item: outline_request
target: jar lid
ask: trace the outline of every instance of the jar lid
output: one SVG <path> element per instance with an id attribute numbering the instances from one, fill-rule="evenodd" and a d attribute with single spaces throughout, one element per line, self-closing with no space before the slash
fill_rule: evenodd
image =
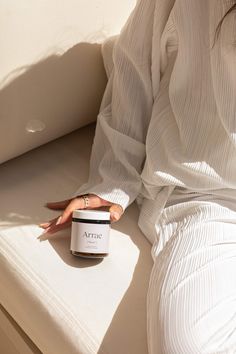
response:
<path id="1" fill-rule="evenodd" d="M 85 209 L 77 209 L 73 211 L 73 217 L 75 218 L 84 219 L 101 220 L 110 220 L 110 212 L 108 211 Z"/>

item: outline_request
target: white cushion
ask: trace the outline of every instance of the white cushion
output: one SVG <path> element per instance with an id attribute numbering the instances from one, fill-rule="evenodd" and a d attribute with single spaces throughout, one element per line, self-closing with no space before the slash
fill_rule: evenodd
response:
<path id="1" fill-rule="evenodd" d="M 110 255 L 101 261 L 88 260 L 75 257 L 70 254 L 70 228 L 40 240 L 42 230 L 37 225 L 60 214 L 60 211 L 51 211 L 43 206 L 45 202 L 67 199 L 78 186 L 86 181 L 88 173 L 90 152 L 94 134 L 95 124 L 87 126 L 5 163 L 0 166 L 0 194 L 1 198 L 0 213 L 1 217 L 0 230 L 0 302 L 43 353 L 71 354 L 78 353 L 147 354 L 146 325 L 146 298 L 152 265 L 151 246 L 137 225 L 139 211 L 136 202 L 129 206 L 120 221 L 111 225 Z"/>

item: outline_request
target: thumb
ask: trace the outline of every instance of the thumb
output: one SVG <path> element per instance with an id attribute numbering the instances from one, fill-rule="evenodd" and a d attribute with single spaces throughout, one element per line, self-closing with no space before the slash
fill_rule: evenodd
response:
<path id="1" fill-rule="evenodd" d="M 109 211 L 111 216 L 111 220 L 114 221 L 118 221 L 121 217 L 123 213 L 123 207 L 122 209 L 121 205 L 117 204 L 113 204 L 109 209 Z"/>

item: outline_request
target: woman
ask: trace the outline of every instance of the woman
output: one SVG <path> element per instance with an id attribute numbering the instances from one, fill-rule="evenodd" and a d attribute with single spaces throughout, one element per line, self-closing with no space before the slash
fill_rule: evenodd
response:
<path id="1" fill-rule="evenodd" d="M 236 164 L 236 53 L 234 44 L 236 37 L 235 2 L 224 0 L 139 0 L 115 44 L 113 54 L 113 66 L 98 117 L 90 164 L 90 173 L 88 182 L 80 187 L 70 200 L 46 204 L 51 209 L 65 209 L 61 216 L 41 225 L 48 232 L 52 233 L 70 225 L 73 209 L 93 208 L 108 206 L 111 213 L 111 221 L 117 221 L 128 206 L 136 199 L 140 208 L 139 226 L 152 245 L 153 266 L 147 297 L 147 319 L 148 349 L 150 354 L 236 353 Z M 214 40 L 220 22 L 220 36 Z"/>

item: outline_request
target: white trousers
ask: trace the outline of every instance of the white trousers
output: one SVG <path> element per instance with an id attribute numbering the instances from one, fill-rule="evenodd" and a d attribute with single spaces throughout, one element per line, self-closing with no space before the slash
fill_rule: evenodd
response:
<path id="1" fill-rule="evenodd" d="M 149 354 L 231 354 L 236 353 L 236 200 L 220 198 L 210 195 L 191 194 L 180 197 L 170 197 L 167 203 L 155 222 L 147 226 L 142 225 L 142 231 L 147 234 L 153 232 L 152 255 L 154 262 L 151 274 L 147 298 L 147 329 Z"/>

